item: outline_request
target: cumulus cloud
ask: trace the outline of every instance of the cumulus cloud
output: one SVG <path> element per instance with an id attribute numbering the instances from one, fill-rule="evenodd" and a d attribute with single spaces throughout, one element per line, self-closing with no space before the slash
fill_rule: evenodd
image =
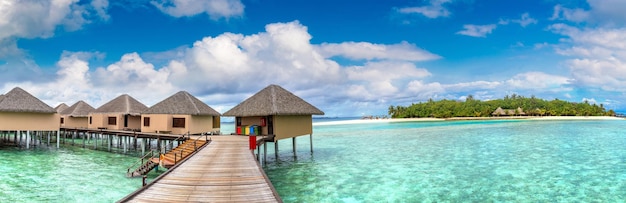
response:
<path id="1" fill-rule="evenodd" d="M 531 24 L 537 24 L 538 21 L 535 19 L 531 17 L 529 13 L 523 13 L 520 19 L 516 19 L 512 20 L 512 22 L 520 24 L 520 26 L 525 27 Z"/>
<path id="2" fill-rule="evenodd" d="M 555 5 L 551 20 L 563 20 L 577 23 L 586 22 L 598 23 L 602 25 L 619 26 L 626 24 L 626 17 L 623 13 L 626 8 L 626 2 L 621 0 L 586 0 L 590 8 L 567 8 L 561 5 Z"/>
<path id="3" fill-rule="evenodd" d="M 435 54 L 431 53 L 405 41 L 398 44 L 387 45 L 383 44 L 375 44 L 367 42 L 354 42 L 332 43 L 323 43 L 318 46 L 320 53 L 325 57 L 342 56 L 350 59 L 357 60 L 363 59 L 370 60 L 376 59 L 381 60 L 392 60 L 415 61 L 423 61 L 439 59 L 441 57 Z"/>
<path id="4" fill-rule="evenodd" d="M 599 88 L 610 91 L 621 91 L 626 90 L 626 59 L 626 28 L 578 28 L 562 24 L 556 24 L 549 27 L 552 31 L 565 37 L 560 45 L 556 49 L 557 53 L 573 58 L 567 60 L 565 64 L 570 70 L 575 84 L 595 88 Z"/>
<path id="5" fill-rule="evenodd" d="M 194 16 L 199 14 L 206 13 L 211 19 L 216 20 L 223 18 L 228 19 L 234 17 L 241 17 L 244 12 L 244 6 L 240 0 L 160 0 L 156 1 L 150 1 L 153 5 L 166 14 L 176 17 L 185 17 Z"/>
<path id="6" fill-rule="evenodd" d="M 347 79 L 361 85 L 353 85 L 347 93 L 351 96 L 356 96 L 357 99 L 361 97 L 360 95 L 367 95 L 366 99 L 372 99 L 391 96 L 397 94 L 400 90 L 400 85 L 394 85 L 394 83 L 406 83 L 405 81 L 416 78 L 422 78 L 432 75 L 426 69 L 418 68 L 412 63 L 402 62 L 372 62 L 368 63 L 363 66 L 355 66 L 346 68 Z M 351 95 L 355 92 L 360 93 L 356 95 Z"/>
<path id="7" fill-rule="evenodd" d="M 582 22 L 588 20 L 590 16 L 589 12 L 579 8 L 575 9 L 566 8 L 561 5 L 557 5 L 554 7 L 554 11 L 552 16 L 549 20 L 565 20 L 575 22 Z"/>
<path id="8" fill-rule="evenodd" d="M 430 0 L 429 5 L 418 7 L 406 7 L 398 9 L 399 14 L 400 13 L 407 14 L 417 13 L 429 18 L 433 18 L 446 17 L 450 16 L 450 11 L 443 5 L 451 2 L 451 0 Z"/>
<path id="9" fill-rule="evenodd" d="M 458 34 L 475 37 L 486 37 L 486 35 L 491 33 L 497 26 L 495 24 L 481 25 L 480 25 L 467 24 L 463 26 L 464 30 L 458 31 L 457 34 Z"/>
<path id="10" fill-rule="evenodd" d="M 49 37 L 53 35 L 57 26 L 63 26 L 70 31 L 79 29 L 85 24 L 89 23 L 94 19 L 108 19 L 106 12 L 108 5 L 108 0 L 95 0 L 88 4 L 78 4 L 78 0 L 63 0 L 49 1 L 27 0 L 10 0 L 0 2 L 0 39 L 10 38 L 11 37 L 24 38 Z"/>
<path id="11" fill-rule="evenodd" d="M 196 89 L 200 87 L 206 91 L 235 91 L 245 89 L 260 89 L 259 84 L 277 83 L 282 84 L 289 84 L 293 87 L 311 88 L 326 84 L 335 84 L 342 78 L 339 65 L 334 61 L 324 58 L 310 42 L 311 37 L 306 27 L 296 21 L 288 23 L 267 24 L 265 32 L 246 36 L 241 34 L 225 33 L 215 37 L 206 37 L 200 41 L 195 42 L 193 46 L 183 52 L 184 57 L 171 63 L 166 68 L 172 72 L 171 80 L 177 85 L 187 88 Z M 241 82 L 247 80 L 255 82 Z"/>
<path id="12" fill-rule="evenodd" d="M 444 86 L 437 82 L 429 83 L 424 83 L 423 81 L 417 80 L 413 80 L 407 84 L 407 92 L 414 96 L 415 98 L 414 99 L 422 100 L 426 100 L 431 98 L 435 98 L 440 94 L 445 93 L 446 91 Z"/>
<path id="13" fill-rule="evenodd" d="M 539 89 L 545 91 L 560 91 L 568 90 L 572 89 L 566 86 L 571 83 L 569 81 L 570 79 L 564 76 L 552 75 L 541 72 L 527 72 L 525 73 L 521 73 L 514 76 L 510 79 L 506 81 L 506 85 L 515 89 Z"/>

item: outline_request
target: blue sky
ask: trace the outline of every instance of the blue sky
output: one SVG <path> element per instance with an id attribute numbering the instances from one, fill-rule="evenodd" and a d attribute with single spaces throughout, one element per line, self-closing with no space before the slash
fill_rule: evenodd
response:
<path id="1" fill-rule="evenodd" d="M 626 40 L 626 0 L 543 0 L 510 1 L 492 0 L 362 0 L 358 1 L 250 0 L 136 0 L 57 0 L 49 1 L 27 0 L 5 0 L 0 2 L 0 92 L 6 92 L 18 85 L 52 106 L 65 102 L 70 105 L 82 99 L 96 108 L 124 92 L 150 106 L 182 89 L 188 91 L 219 111 L 224 112 L 269 84 L 278 84 L 300 96 L 332 116 L 385 115 L 389 105 L 406 105 L 430 99 L 463 99 L 470 94 L 481 100 L 496 99 L 511 94 L 581 102 L 587 100 L 619 111 L 626 109 Z"/>

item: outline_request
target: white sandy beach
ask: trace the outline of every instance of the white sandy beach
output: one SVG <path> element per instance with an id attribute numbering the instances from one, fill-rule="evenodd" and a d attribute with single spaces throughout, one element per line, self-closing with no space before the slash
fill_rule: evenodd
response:
<path id="1" fill-rule="evenodd" d="M 335 125 L 356 124 L 379 123 L 404 122 L 423 122 L 446 121 L 471 120 L 501 120 L 518 119 L 541 120 L 626 120 L 625 118 L 608 116 L 544 116 L 540 117 L 532 116 L 515 116 L 511 117 L 457 117 L 445 119 L 441 118 L 410 118 L 388 119 L 357 119 L 351 120 L 335 121 L 321 122 L 313 123 L 314 126 Z"/>

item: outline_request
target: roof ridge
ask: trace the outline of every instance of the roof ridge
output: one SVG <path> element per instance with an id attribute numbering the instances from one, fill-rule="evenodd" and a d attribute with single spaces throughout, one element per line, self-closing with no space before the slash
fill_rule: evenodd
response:
<path id="1" fill-rule="evenodd" d="M 191 98 L 189 93 L 182 91 L 185 93 L 183 93 L 187 99 L 193 106 L 197 113 L 198 114 L 200 114 L 200 111 L 194 100 Z"/>

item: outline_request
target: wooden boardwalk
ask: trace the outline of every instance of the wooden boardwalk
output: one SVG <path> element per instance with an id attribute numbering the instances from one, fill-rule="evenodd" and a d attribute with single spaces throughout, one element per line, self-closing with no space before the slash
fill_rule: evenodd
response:
<path id="1" fill-rule="evenodd" d="M 211 136 L 212 142 L 182 163 L 177 165 L 145 187 L 119 201 L 121 202 L 282 202 L 269 180 L 260 167 L 248 145 L 248 136 Z"/>

